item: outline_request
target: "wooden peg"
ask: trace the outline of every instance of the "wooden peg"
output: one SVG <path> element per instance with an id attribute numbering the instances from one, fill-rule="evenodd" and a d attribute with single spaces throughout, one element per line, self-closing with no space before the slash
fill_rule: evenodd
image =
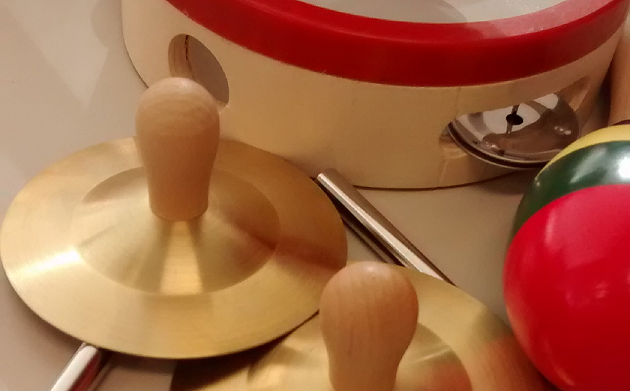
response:
<path id="1" fill-rule="evenodd" d="M 413 337 L 417 326 L 418 304 L 416 293 L 410 281 L 392 266 L 372 261 L 364 261 L 347 266 L 339 272 L 329 281 L 322 294 L 320 306 L 321 327 L 329 358 L 329 377 L 335 391 L 392 391 L 395 384 L 399 364 Z"/>
<path id="2" fill-rule="evenodd" d="M 630 21 L 626 20 L 620 40 L 611 65 L 611 76 L 610 80 L 611 86 L 611 97 L 610 106 L 609 125 L 613 125 L 619 122 L 630 120 Z"/>
<path id="3" fill-rule="evenodd" d="M 141 98 L 136 115 L 136 143 L 146 172 L 151 210 L 158 216 L 169 221 L 181 221 L 193 219 L 203 214 L 208 206 L 208 195 L 211 175 L 219 140 L 219 116 L 216 102 L 210 93 L 198 83 L 186 78 L 168 78 L 151 85 Z"/>

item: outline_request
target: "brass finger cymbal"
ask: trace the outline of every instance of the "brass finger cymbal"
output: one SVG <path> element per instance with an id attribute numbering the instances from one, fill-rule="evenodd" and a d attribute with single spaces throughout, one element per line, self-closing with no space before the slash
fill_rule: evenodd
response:
<path id="1" fill-rule="evenodd" d="M 25 186 L 8 209 L 0 238 L 1 259 L 9 280 L 22 301 L 44 320 L 73 337 L 99 347 L 123 353 L 156 358 L 184 358 L 214 356 L 244 350 L 275 339 L 300 325 L 317 311 L 320 294 L 327 280 L 346 263 L 346 239 L 343 224 L 331 202 L 313 181 L 296 168 L 271 154 L 234 141 L 219 140 L 219 118 L 214 101 L 204 88 L 188 79 L 170 78 L 152 85 L 140 101 L 136 123 L 137 137 L 97 144 L 71 155 L 45 169 Z"/>
<path id="2" fill-rule="evenodd" d="M 416 331 L 399 363 L 394 391 L 540 391 L 553 389 L 527 359 L 508 327 L 484 305 L 452 285 L 422 273 L 398 266 L 379 264 L 383 267 L 392 268 L 408 278 L 416 293 L 418 311 Z M 322 311 L 290 334 L 273 343 L 257 349 L 228 357 L 181 361 L 177 364 L 171 386 L 172 391 L 272 390 L 277 391 L 333 391 L 330 353 L 324 337 L 323 328 Z M 386 344 L 380 349 L 387 349 L 387 341 L 373 333 L 366 346 L 360 349 L 362 328 L 354 323 L 346 339 L 353 342 L 345 351 L 355 350 L 358 358 L 369 356 L 363 349 L 374 349 L 371 345 Z M 402 317 L 388 314 L 383 324 L 389 327 L 399 327 Z M 366 305 L 362 304 L 344 311 L 355 316 Z M 355 292 L 349 295 L 359 298 L 369 295 L 369 291 Z M 355 370 L 359 360 L 350 361 L 349 370 Z M 340 322 L 332 323 L 328 320 L 328 334 L 332 326 L 339 327 Z M 398 329 L 389 331 L 389 335 L 403 334 Z M 366 289 L 375 289 L 373 283 L 368 283 Z M 372 314 L 371 325 L 378 323 Z M 374 352 L 373 356 L 383 356 L 382 352 Z M 355 266 L 354 262 L 344 269 Z M 391 307 L 404 306 L 400 303 Z"/>

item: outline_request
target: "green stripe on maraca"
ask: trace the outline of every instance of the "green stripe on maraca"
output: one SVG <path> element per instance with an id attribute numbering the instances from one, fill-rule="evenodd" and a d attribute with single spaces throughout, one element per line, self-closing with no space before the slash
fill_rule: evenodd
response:
<path id="1" fill-rule="evenodd" d="M 595 186 L 610 184 L 630 183 L 630 141 L 612 141 L 590 145 L 575 150 L 554 161 L 538 174 L 526 192 L 517 210 L 512 233 L 512 237 L 530 217 L 543 207 L 554 200 L 575 191 Z"/>

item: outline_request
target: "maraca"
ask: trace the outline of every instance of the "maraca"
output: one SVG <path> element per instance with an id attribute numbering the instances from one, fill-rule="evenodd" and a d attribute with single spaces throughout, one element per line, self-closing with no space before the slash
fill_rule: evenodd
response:
<path id="1" fill-rule="evenodd" d="M 554 158 L 537 176 L 525 194 L 518 208 L 504 270 L 504 291 L 508 315 L 516 336 L 526 353 L 543 375 L 563 391 L 630 391 L 630 314 L 627 310 L 630 305 L 630 148 L 630 125 L 617 123 L 622 119 L 629 119 L 627 71 L 629 62 L 626 32 L 613 63 L 611 123 L 616 124 L 589 134 L 576 141 Z"/>

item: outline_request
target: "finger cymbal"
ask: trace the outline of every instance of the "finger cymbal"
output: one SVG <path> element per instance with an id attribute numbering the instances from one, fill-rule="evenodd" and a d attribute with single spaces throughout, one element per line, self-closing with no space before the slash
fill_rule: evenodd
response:
<path id="1" fill-rule="evenodd" d="M 204 88 L 188 79 L 169 78 L 152 85 L 141 99 L 137 112 L 136 137 L 98 144 L 71 155 L 45 169 L 24 187 L 8 209 L 0 238 L 2 262 L 12 286 L 23 301 L 44 320 L 73 337 L 99 347 L 123 353 L 156 358 L 185 358 L 214 356 L 252 348 L 275 339 L 300 325 L 317 311 L 320 294 L 328 279 L 346 263 L 346 239 L 343 224 L 330 200 L 306 175 L 276 156 L 240 143 L 219 139 L 219 117 L 214 100 Z"/>
<path id="2" fill-rule="evenodd" d="M 351 263 L 334 276 L 324 290 L 319 314 L 285 337 L 258 349 L 228 357 L 179 361 L 176 367 L 171 387 L 172 391 L 272 390 L 277 391 L 356 391 L 357 387 L 377 391 L 393 390 L 400 391 L 506 391 L 531 391 L 552 390 L 548 383 L 536 370 L 523 353 L 509 328 L 485 306 L 455 287 L 438 279 L 403 267 L 364 261 Z M 402 281 L 392 273 L 401 275 L 408 281 L 415 295 L 410 298 Z M 408 343 L 407 348 L 399 359 L 401 343 Z M 414 325 L 414 332 L 409 334 L 409 318 Z M 366 271 L 371 268 L 380 269 L 377 273 Z M 391 272 L 382 272 L 383 267 Z"/>

